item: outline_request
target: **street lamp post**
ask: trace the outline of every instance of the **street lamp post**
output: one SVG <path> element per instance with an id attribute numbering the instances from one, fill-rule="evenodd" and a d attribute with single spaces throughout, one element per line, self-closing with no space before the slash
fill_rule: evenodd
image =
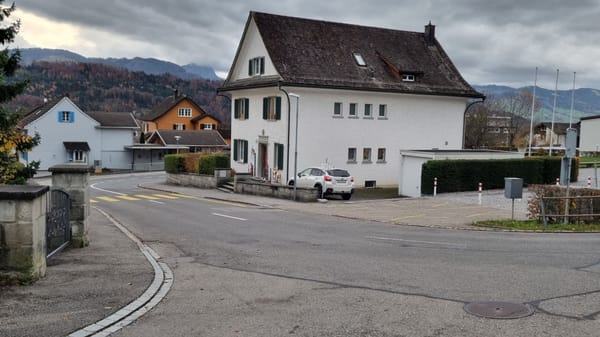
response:
<path id="1" fill-rule="evenodd" d="M 295 147 L 294 154 L 294 187 L 293 198 L 295 202 L 297 199 L 297 164 L 298 152 L 297 148 L 298 148 L 297 144 L 298 138 L 298 129 L 299 107 L 299 102 L 300 96 L 296 94 L 292 93 L 289 93 L 289 96 L 296 98 L 296 110 L 295 133 L 295 139 L 294 143 Z"/>
<path id="2" fill-rule="evenodd" d="M 177 154 L 179 154 L 179 141 L 181 138 L 181 136 L 177 135 L 175 136 L 174 137 L 176 141 L 177 147 Z"/>

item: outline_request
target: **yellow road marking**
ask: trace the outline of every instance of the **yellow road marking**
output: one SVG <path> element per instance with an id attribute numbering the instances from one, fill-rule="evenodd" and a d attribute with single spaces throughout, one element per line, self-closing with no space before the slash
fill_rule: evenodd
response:
<path id="1" fill-rule="evenodd" d="M 179 199 L 179 197 L 175 197 L 174 195 L 158 194 L 152 194 L 155 196 L 160 198 L 169 199 Z"/>
<path id="2" fill-rule="evenodd" d="M 444 203 L 435 204 L 431 205 L 431 207 L 436 208 L 436 207 L 447 206 L 448 204 L 448 202 L 444 202 Z"/>
<path id="3" fill-rule="evenodd" d="M 117 199 L 106 196 L 101 196 L 97 198 L 104 201 L 115 202 L 120 201 Z"/>
<path id="4" fill-rule="evenodd" d="M 149 200 L 159 200 L 160 198 L 148 195 L 135 195 L 135 197 L 141 198 Z"/>
<path id="5" fill-rule="evenodd" d="M 90 199 L 90 203 L 96 203 L 99 202 L 93 199 Z"/>
<path id="6" fill-rule="evenodd" d="M 476 213 L 468 215 L 467 214 L 467 218 L 469 218 L 481 216 L 489 214 L 490 213 L 485 212 L 487 213 Z"/>
<path id="7" fill-rule="evenodd" d="M 125 195 L 120 195 L 118 196 L 117 197 L 117 198 L 125 200 L 134 201 L 139 200 L 141 199 Z"/>
<path id="8" fill-rule="evenodd" d="M 423 214 L 418 214 L 420 215 L 415 215 L 400 217 L 392 218 L 391 221 L 397 221 L 406 219 L 415 218 L 422 218 L 426 216 Z"/>

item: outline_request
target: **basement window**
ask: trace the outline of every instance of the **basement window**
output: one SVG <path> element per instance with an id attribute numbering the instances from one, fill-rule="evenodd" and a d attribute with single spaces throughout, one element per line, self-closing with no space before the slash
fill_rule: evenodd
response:
<path id="1" fill-rule="evenodd" d="M 357 65 L 362 66 L 366 66 L 366 63 L 364 59 L 360 53 L 353 53 L 353 56 Z"/>

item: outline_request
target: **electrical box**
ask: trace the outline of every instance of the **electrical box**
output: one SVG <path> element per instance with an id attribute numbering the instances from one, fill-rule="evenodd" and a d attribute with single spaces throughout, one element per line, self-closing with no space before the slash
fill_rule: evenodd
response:
<path id="1" fill-rule="evenodd" d="M 504 193 L 506 198 L 515 199 L 521 199 L 522 197 L 523 185 L 523 179 L 521 178 L 505 177 L 505 188 Z"/>

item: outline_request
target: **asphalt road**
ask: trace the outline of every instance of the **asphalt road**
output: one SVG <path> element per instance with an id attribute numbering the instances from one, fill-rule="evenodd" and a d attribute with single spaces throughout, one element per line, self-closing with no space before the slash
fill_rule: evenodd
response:
<path id="1" fill-rule="evenodd" d="M 589 336 L 600 335 L 600 235 L 572 234 L 568 235 L 465 231 L 408 227 L 322 216 L 184 197 L 170 199 L 136 187 L 141 182 L 162 178 L 157 175 L 130 175 L 94 182 L 91 195 L 97 202 L 92 205 L 109 212 L 161 255 L 173 270 L 175 277 L 174 288 L 160 305 L 133 325 L 119 332 L 118 336 L 394 336 Z M 463 306 L 472 301 L 501 301 L 530 304 L 536 311 L 535 315 L 515 320 L 494 320 L 481 318 L 464 313 Z M 99 197 L 119 195 L 154 195 L 156 199 L 110 202 Z"/>

